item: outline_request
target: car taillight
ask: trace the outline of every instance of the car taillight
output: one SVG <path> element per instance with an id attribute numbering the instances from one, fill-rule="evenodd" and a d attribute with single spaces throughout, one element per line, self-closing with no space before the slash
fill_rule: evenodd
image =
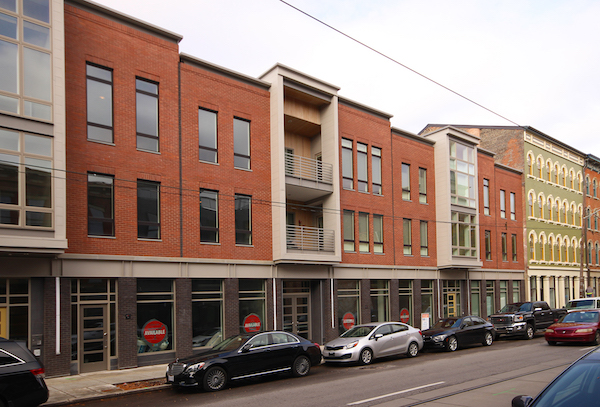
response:
<path id="1" fill-rule="evenodd" d="M 318 347 L 320 347 L 320 345 L 319 344 L 315 342 L 314 345 Z"/>
<path id="2" fill-rule="evenodd" d="M 44 378 L 45 376 L 45 372 L 44 368 L 40 368 L 36 369 L 30 370 L 32 374 L 36 377 L 40 378 Z"/>
<path id="3" fill-rule="evenodd" d="M 418 332 L 420 333 L 418 334 L 422 336 L 422 333 L 420 329 Z"/>

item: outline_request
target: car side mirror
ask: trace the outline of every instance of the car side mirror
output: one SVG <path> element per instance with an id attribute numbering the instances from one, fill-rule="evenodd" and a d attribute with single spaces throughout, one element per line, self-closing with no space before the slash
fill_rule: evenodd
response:
<path id="1" fill-rule="evenodd" d="M 460 329 L 464 329 L 466 326 L 466 324 L 461 324 Z"/>
<path id="2" fill-rule="evenodd" d="M 375 333 L 374 338 L 377 342 L 378 339 L 383 337 L 383 334 L 376 334 Z"/>
<path id="3" fill-rule="evenodd" d="M 251 345 L 249 344 L 244 345 L 241 349 L 241 352 L 244 353 L 250 352 L 249 351 L 251 347 Z"/>
<path id="4" fill-rule="evenodd" d="M 533 398 L 529 396 L 525 396 L 521 395 L 522 396 L 517 396 L 512 399 L 511 406 L 514 407 L 527 407 L 532 402 Z"/>

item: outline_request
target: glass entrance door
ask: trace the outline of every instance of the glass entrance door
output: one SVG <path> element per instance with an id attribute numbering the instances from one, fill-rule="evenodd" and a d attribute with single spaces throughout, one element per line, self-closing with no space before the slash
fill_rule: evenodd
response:
<path id="1" fill-rule="evenodd" d="M 80 362 L 81 360 L 80 372 L 83 373 L 108 369 L 108 348 L 107 305 L 82 305 L 80 309 Z"/>
<path id="2" fill-rule="evenodd" d="M 310 316 L 309 293 L 296 293 L 294 294 L 284 294 L 283 301 L 283 327 L 285 331 L 291 332 L 307 339 L 311 336 L 310 325 Z"/>

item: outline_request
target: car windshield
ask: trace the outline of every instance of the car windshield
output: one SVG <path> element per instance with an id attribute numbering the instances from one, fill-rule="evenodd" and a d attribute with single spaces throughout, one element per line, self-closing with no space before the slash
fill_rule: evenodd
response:
<path id="1" fill-rule="evenodd" d="M 243 345 L 249 337 L 246 335 L 238 335 L 236 336 L 230 337 L 220 342 L 213 347 L 214 350 L 225 351 L 229 351 L 237 349 Z"/>
<path id="2" fill-rule="evenodd" d="M 512 304 L 507 304 L 502 308 L 500 312 L 503 313 L 517 312 L 521 311 L 522 312 L 526 312 L 531 311 L 532 307 L 532 303 L 516 303 Z"/>
<path id="3" fill-rule="evenodd" d="M 346 338 L 364 337 L 367 336 L 375 327 L 375 325 L 371 326 L 355 326 L 348 330 L 339 336 Z"/>
<path id="4" fill-rule="evenodd" d="M 597 405 L 600 394 L 600 384 L 598 378 L 600 375 L 600 364 L 595 361 L 591 362 L 578 363 L 574 365 L 566 371 L 546 389 L 530 407 L 552 407 L 588 406 Z"/>
<path id="5" fill-rule="evenodd" d="M 462 320 L 462 319 L 451 318 L 448 318 L 440 320 L 433 326 L 433 329 L 437 329 L 454 328 L 460 327 Z"/>
<path id="6" fill-rule="evenodd" d="M 594 300 L 584 299 L 586 300 L 574 300 L 569 302 L 566 307 L 568 309 L 584 309 L 595 308 Z"/>
<path id="7" fill-rule="evenodd" d="M 600 314 L 597 312 L 573 312 L 563 316 L 558 322 L 569 323 L 591 323 L 598 322 Z"/>

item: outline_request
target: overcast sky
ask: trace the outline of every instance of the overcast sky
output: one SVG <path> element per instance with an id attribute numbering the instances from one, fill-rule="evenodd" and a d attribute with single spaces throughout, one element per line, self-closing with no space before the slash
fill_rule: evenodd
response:
<path id="1" fill-rule="evenodd" d="M 369 0 L 286 0 L 296 7 L 407 66 L 520 125 L 529 125 L 583 152 L 600 156 L 600 23 L 600 0 Z M 463 99 L 328 28 L 278 0 L 95 0 L 101 4 L 183 36 L 179 51 L 250 76 L 258 77 L 278 62 L 341 88 L 339 95 L 393 115 L 392 126 L 417 133 L 429 123 L 488 125 L 509 125 L 513 124 Z"/>

